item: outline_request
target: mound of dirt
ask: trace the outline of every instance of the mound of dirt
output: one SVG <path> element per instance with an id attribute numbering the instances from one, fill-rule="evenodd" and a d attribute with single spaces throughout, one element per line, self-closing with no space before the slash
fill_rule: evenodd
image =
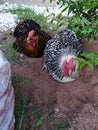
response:
<path id="1" fill-rule="evenodd" d="M 29 64 L 24 65 L 16 64 L 11 63 L 12 67 L 12 72 L 13 86 L 17 80 L 15 79 L 17 76 L 19 81 L 20 77 L 23 77 L 29 81 L 23 85 L 19 86 L 24 88 L 23 90 L 25 94 L 26 100 L 28 104 L 36 104 L 37 107 L 41 108 L 42 113 L 44 114 L 50 111 L 52 111 L 51 113 L 40 127 L 36 128 L 36 130 L 54 130 L 62 128 L 62 130 L 64 129 L 73 130 L 97 130 L 98 128 L 98 67 L 95 67 L 93 71 L 86 67 L 81 71 L 80 76 L 77 80 L 72 82 L 63 84 L 56 81 L 50 76 L 49 75 L 47 71 L 42 69 L 44 62 L 43 57 L 41 58 L 31 58 L 24 56 L 20 58 Z M 93 42 L 93 43 L 89 45 L 86 41 L 83 44 L 86 51 L 87 52 L 98 52 L 98 40 L 94 41 Z M 34 130 L 34 124 L 36 120 L 38 118 L 36 114 L 36 118 L 32 116 L 27 124 L 29 129 L 30 130 Z M 18 92 L 17 89 L 19 84 L 17 82 L 16 84 L 15 91 L 16 101 L 17 99 Z M 55 119 L 55 124 L 54 122 L 52 119 Z"/>

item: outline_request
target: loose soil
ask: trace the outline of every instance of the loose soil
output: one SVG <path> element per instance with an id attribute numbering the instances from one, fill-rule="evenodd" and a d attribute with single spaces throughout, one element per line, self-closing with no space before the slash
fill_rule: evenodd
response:
<path id="1" fill-rule="evenodd" d="M 15 89 L 15 98 L 16 96 L 15 105 L 18 101 L 18 97 L 19 93 L 24 93 L 27 106 L 30 106 L 24 110 L 28 113 L 33 112 L 36 114 L 32 114 L 26 121 L 24 118 L 24 125 L 26 128 L 26 130 L 98 130 L 98 67 L 95 67 L 94 70 L 90 70 L 87 66 L 80 72 L 80 77 L 75 81 L 69 83 L 65 83 L 63 84 L 56 81 L 50 76 L 49 75 L 47 71 L 42 69 L 44 62 L 43 57 L 39 58 L 30 58 L 26 56 L 21 56 L 23 57 L 19 57 L 27 64 L 20 65 L 22 64 L 17 64 L 11 63 L 12 75 L 12 83 Z M 90 44 L 89 45 L 86 41 L 82 43 L 84 47 L 86 52 L 98 52 L 98 39 Z M 9 33 L 0 33 L 0 41 L 4 44 L 14 42 L 14 37 Z M 38 120 L 40 116 L 48 113 L 49 111 L 50 113 L 40 127 L 34 128 L 35 122 L 38 121 Z M 34 111 L 38 110 L 39 108 L 39 113 Z"/>

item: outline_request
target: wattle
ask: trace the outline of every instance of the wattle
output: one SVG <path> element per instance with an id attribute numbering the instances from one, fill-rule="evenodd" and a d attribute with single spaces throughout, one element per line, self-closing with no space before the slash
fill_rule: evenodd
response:
<path id="1" fill-rule="evenodd" d="M 28 43 L 33 47 L 36 45 L 36 44 L 37 43 L 33 42 Z"/>

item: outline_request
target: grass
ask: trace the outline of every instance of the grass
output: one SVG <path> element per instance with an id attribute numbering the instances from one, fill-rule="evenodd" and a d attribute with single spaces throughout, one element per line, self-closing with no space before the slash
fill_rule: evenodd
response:
<path id="1" fill-rule="evenodd" d="M 28 65 L 28 63 L 26 61 L 22 60 L 20 56 L 19 55 L 19 54 L 14 48 L 12 43 L 9 43 L 5 44 L 1 43 L 0 45 L 0 49 L 4 52 L 5 56 L 8 60 L 10 62 L 15 64 Z"/>
<path id="2" fill-rule="evenodd" d="M 15 130 L 29 130 L 31 127 L 35 129 L 40 127 L 43 124 L 47 117 L 49 117 L 52 112 L 52 110 L 49 111 L 51 112 L 48 112 L 45 114 L 42 113 L 43 107 L 44 106 L 40 107 L 39 107 L 33 103 L 28 102 L 27 100 L 24 92 L 27 92 L 23 89 L 25 89 L 25 87 L 29 85 L 29 87 L 32 83 L 32 81 L 29 81 L 31 80 L 25 78 L 25 77 L 15 74 L 13 74 L 12 77 L 12 84 L 15 90 L 15 121 L 16 119 L 15 124 Z M 31 124 L 32 126 L 27 125 L 31 122 L 32 119 L 32 124 Z"/>
<path id="3" fill-rule="evenodd" d="M 22 124 L 24 116 L 26 104 L 25 96 L 24 95 L 23 90 L 20 90 L 24 88 L 22 86 L 20 89 L 21 84 L 23 86 L 26 82 L 25 78 L 18 76 L 14 75 L 13 77 L 12 75 L 12 83 L 14 87 L 15 90 L 17 89 L 17 92 L 15 91 L 16 93 L 15 94 L 15 121 L 16 119 L 15 124 L 15 129 L 17 130 L 21 130 L 21 128 L 24 130 L 25 130 L 24 126 Z M 18 89 L 17 87 L 18 85 Z"/>
<path id="4" fill-rule="evenodd" d="M 17 55 L 17 51 L 15 50 L 14 49 L 11 43 L 7 44 L 2 44 L 1 42 L 1 47 L 0 47 L 3 52 L 4 52 L 6 57 L 10 62 L 15 63 L 15 60 L 16 62 L 18 58 Z"/>
<path id="5" fill-rule="evenodd" d="M 18 75 L 14 74 L 13 76 L 12 74 L 12 83 L 14 87 L 15 91 L 15 121 L 16 119 L 15 124 L 15 130 L 27 130 L 29 129 L 27 123 L 28 125 L 28 123 L 31 119 L 31 117 L 35 117 L 36 114 L 39 118 L 42 116 L 43 116 L 41 110 L 41 108 L 39 108 L 35 105 L 31 103 L 28 104 L 26 99 L 24 91 L 25 85 L 31 84 L 31 80 L 30 82 L 28 78 L 27 80 L 25 77 Z"/>

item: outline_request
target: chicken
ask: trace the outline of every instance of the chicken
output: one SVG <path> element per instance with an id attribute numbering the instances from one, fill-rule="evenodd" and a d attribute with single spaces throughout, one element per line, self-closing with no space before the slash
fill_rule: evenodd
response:
<path id="1" fill-rule="evenodd" d="M 27 19 L 25 20 L 20 22 L 16 27 L 14 31 L 14 37 L 16 37 L 16 39 L 14 43 L 13 44 L 14 48 L 21 53 L 22 53 L 30 57 L 41 57 L 43 56 L 43 52 L 46 45 L 47 41 L 51 39 L 51 36 L 47 33 L 41 30 L 41 28 L 39 24 L 32 20 Z"/>
<path id="2" fill-rule="evenodd" d="M 68 82 L 69 82 L 73 81 L 79 77 L 78 67 L 79 65 L 78 60 L 77 62 L 76 58 L 79 57 L 82 52 L 83 52 L 81 40 L 76 36 L 75 32 L 74 32 L 70 30 L 63 30 L 59 32 L 60 33 L 55 34 L 55 36 L 47 42 L 44 52 L 44 58 L 47 69 L 50 75 L 56 80 L 63 83 Z"/>

